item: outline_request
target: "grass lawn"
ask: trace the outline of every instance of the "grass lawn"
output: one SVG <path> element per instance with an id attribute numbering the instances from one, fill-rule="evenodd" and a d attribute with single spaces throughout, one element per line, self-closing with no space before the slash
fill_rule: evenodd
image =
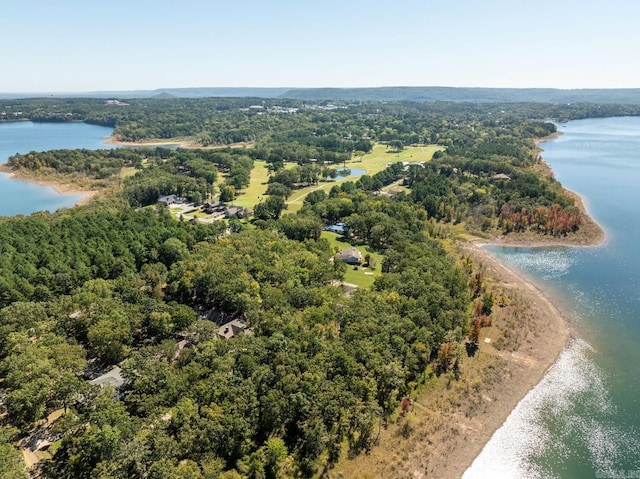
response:
<path id="1" fill-rule="evenodd" d="M 358 246 L 358 248 L 364 255 L 369 254 L 375 259 L 375 267 L 371 268 L 366 268 L 359 266 L 356 270 L 354 266 L 348 265 L 345 273 L 344 280 L 346 283 L 350 283 L 366 289 L 372 285 L 376 277 L 380 276 L 382 263 L 384 256 L 378 253 L 372 252 L 368 246 Z M 332 249 L 340 251 L 351 246 L 351 245 L 343 236 L 333 233 L 327 231 L 323 231 L 320 237 L 328 240 Z"/>
<path id="2" fill-rule="evenodd" d="M 209 218 L 214 216 L 209 214 L 208 214 L 200 210 L 199 210 L 192 212 L 184 215 L 186 216 L 196 218 Z"/>
<path id="3" fill-rule="evenodd" d="M 126 178 L 134 175 L 139 171 L 140 171 L 138 168 L 134 167 L 123 167 L 122 169 L 121 167 L 119 178 L 122 180 Z M 142 165 L 143 167 L 147 166 L 148 162 L 148 158 L 146 158 L 142 160 Z"/>
<path id="4" fill-rule="evenodd" d="M 134 167 L 122 167 L 120 171 L 120 179 L 124 179 L 128 177 L 132 176 L 139 170 Z"/>

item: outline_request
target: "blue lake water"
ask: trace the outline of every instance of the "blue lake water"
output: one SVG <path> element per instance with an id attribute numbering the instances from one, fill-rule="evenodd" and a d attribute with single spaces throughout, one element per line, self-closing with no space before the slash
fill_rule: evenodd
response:
<path id="1" fill-rule="evenodd" d="M 588 248 L 516 248 L 490 247 L 490 252 L 506 263 L 528 275 L 572 316 L 577 335 L 539 385 L 530 392 L 496 433 L 464 477 L 535 478 L 640 477 L 640 218 L 640 117 L 576 120 L 559 128 L 565 134 L 543 145 L 543 156 L 564 186 L 584 196 L 590 214 L 607 230 L 607 240 L 602 246 Z"/>
<path id="2" fill-rule="evenodd" d="M 17 153 L 27 153 L 31 151 L 42 151 L 58 149 L 86 148 L 90 149 L 109 148 L 104 142 L 104 137 L 111 135 L 112 128 L 80 123 L 37 123 L 25 121 L 23 122 L 0 123 L 0 163 L 6 163 L 9 157 Z M 54 211 L 59 208 L 72 206 L 81 199 L 82 195 L 66 194 L 58 194 L 52 187 L 38 185 L 13 179 L 9 175 L 2 173 L 0 177 L 0 216 L 7 216 L 21 214 L 28 214 L 42 210 Z"/>
<path id="3" fill-rule="evenodd" d="M 344 168 L 339 168 L 337 174 L 338 172 L 337 177 L 340 178 L 357 178 L 364 175 L 367 171 L 363 169 L 352 168 L 346 168 L 346 172 Z"/>

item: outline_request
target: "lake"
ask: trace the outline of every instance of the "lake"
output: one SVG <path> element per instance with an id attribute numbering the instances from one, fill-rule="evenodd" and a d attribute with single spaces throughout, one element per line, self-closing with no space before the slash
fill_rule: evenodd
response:
<path id="1" fill-rule="evenodd" d="M 518 248 L 492 247 L 488 250 L 504 262 L 526 274 L 572 316 L 576 335 L 540 384 L 523 399 L 465 474 L 464 478 L 541 478 L 640 477 L 640 347 L 640 223 L 640 117 L 576 120 L 560 127 L 564 135 L 541 145 L 544 149 L 542 155 L 564 186 L 582 195 L 590 213 L 606 230 L 607 240 L 602 246 L 588 248 Z"/>
<path id="2" fill-rule="evenodd" d="M 20 122 L 0 123 L 0 163 L 6 163 L 9 157 L 17 153 L 27 153 L 31 151 L 43 151 L 55 149 L 66 149 L 85 148 L 90 149 L 111 148 L 104 143 L 104 137 L 112 135 L 112 128 L 80 123 L 42 123 L 26 121 Z M 72 206 L 82 199 L 82 195 L 72 194 L 59 194 L 51 186 L 43 186 L 13 179 L 7 174 L 1 173 L 0 178 L 0 216 L 11 216 L 21 214 L 27 215 L 37 211 L 54 211 L 59 208 Z"/>

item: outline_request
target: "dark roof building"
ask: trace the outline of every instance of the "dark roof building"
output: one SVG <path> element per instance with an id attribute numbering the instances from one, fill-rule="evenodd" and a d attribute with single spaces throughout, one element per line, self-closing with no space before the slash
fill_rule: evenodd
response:
<path id="1" fill-rule="evenodd" d="M 344 223 L 336 223 L 336 224 L 325 226 L 325 230 L 330 232 L 342 235 L 346 235 L 346 228 Z"/>
<path id="2" fill-rule="evenodd" d="M 165 205 L 165 206 L 169 206 L 173 204 L 182 204 L 186 203 L 187 199 L 184 197 L 180 197 L 176 195 L 172 194 L 173 195 L 160 196 L 156 202 L 161 203 Z"/>
<path id="3" fill-rule="evenodd" d="M 232 205 L 225 208 L 225 217 L 228 218 L 243 218 L 244 216 L 245 210 L 244 212 L 244 208 L 245 207 Z"/>

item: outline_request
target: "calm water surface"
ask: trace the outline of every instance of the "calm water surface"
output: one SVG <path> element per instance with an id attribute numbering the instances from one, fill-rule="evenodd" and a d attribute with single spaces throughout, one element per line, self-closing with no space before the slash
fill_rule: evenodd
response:
<path id="1" fill-rule="evenodd" d="M 464 478 L 551 478 L 640 477 L 640 118 L 627 117 L 573 121 L 559 128 L 565 134 L 543 145 L 543 156 L 566 187 L 582 195 L 591 214 L 607 231 L 607 241 L 602 246 L 590 248 L 515 248 L 491 247 L 490 252 L 529 276 L 573 316 L 577 335 L 539 385 L 525 397 L 465 474 Z"/>
<path id="2" fill-rule="evenodd" d="M 27 153 L 31 151 L 43 151 L 55 149 L 62 149 L 85 148 L 91 149 L 110 148 L 103 143 L 105 137 L 112 134 L 111 128 L 81 123 L 50 123 L 15 122 L 11 123 L 0 123 L 0 163 L 6 163 L 9 157 L 17 153 Z M 51 187 L 38 185 L 12 179 L 8 175 L 3 173 L 0 177 L 0 216 L 7 216 L 21 214 L 28 214 L 43 210 L 54 211 L 59 208 L 72 206 L 81 199 L 82 195 L 59 194 Z"/>
<path id="3" fill-rule="evenodd" d="M 366 173 L 366 170 L 362 169 L 352 168 L 346 168 L 346 169 L 348 173 L 345 174 L 345 169 L 343 168 L 339 168 L 337 172 L 337 177 L 340 178 L 356 178 L 362 176 Z"/>

